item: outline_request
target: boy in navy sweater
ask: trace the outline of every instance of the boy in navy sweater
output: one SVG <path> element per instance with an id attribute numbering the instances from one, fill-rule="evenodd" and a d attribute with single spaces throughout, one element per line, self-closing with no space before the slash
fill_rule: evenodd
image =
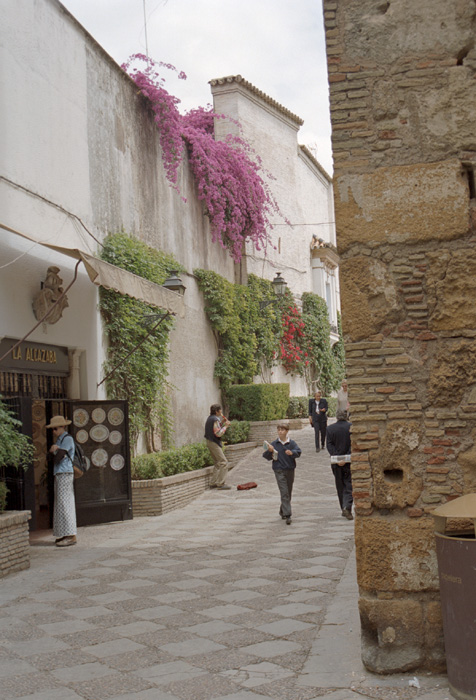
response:
<path id="1" fill-rule="evenodd" d="M 279 513 L 282 519 L 285 519 L 287 524 L 291 524 L 292 511 L 291 510 L 291 498 L 296 464 L 296 460 L 301 454 L 301 450 L 295 441 L 288 438 L 289 425 L 283 422 L 277 425 L 278 438 L 271 443 L 265 442 L 265 450 L 263 457 L 272 462 L 273 469 L 280 493 L 281 499 L 281 504 Z"/>

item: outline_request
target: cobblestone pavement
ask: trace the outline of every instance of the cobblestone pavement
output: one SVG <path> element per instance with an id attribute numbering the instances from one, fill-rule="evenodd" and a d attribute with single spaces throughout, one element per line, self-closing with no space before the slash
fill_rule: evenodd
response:
<path id="1" fill-rule="evenodd" d="M 259 487 L 249 491 L 209 491 L 187 507 L 159 517 L 81 528 L 76 547 L 62 549 L 54 547 L 51 533 L 34 541 L 30 570 L 13 575 L 0 582 L 0 698 L 28 700 L 207 700 L 310 700 L 323 697 L 330 700 L 351 700 L 355 698 L 443 700 L 450 697 L 445 676 L 418 676 L 419 688 L 409 686 L 414 674 L 380 677 L 367 673 L 361 664 L 352 524 L 340 514 L 327 452 L 315 453 L 312 428 L 293 433 L 303 451 L 296 473 L 292 525 L 278 518 L 279 496 L 270 465 L 257 449 L 228 475 L 231 486 L 254 479 Z"/>

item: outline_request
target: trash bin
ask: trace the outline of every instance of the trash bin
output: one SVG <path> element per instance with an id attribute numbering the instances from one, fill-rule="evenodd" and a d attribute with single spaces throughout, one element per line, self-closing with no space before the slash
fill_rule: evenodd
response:
<path id="1" fill-rule="evenodd" d="M 453 695 L 460 700 L 476 699 L 476 517 L 476 492 L 453 500 L 435 509 L 432 514 L 435 518 L 435 530 L 443 624 L 448 678 L 450 689 Z M 475 532 L 446 532 L 446 518 L 471 519 Z"/>

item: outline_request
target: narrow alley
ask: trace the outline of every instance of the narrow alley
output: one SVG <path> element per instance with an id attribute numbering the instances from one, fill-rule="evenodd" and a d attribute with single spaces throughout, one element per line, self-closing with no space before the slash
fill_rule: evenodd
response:
<path id="1" fill-rule="evenodd" d="M 259 447 L 228 475 L 232 491 L 209 491 L 187 507 L 161 516 L 79 529 L 77 546 L 63 550 L 54 547 L 52 535 L 35 539 L 30 568 L 0 582 L 0 698 L 27 700 L 263 700 L 311 700 L 320 696 L 333 700 L 350 700 L 364 697 L 442 700 L 449 697 L 445 676 L 420 676 L 415 687 L 412 674 L 380 677 L 367 673 L 361 663 L 353 541 L 354 523 L 341 517 L 327 452 L 315 453 L 311 427 L 292 433 L 304 452 L 297 465 L 291 526 L 278 517 L 278 492 L 270 464 L 262 458 Z M 253 480 L 259 484 L 257 489 L 238 491 L 235 485 Z"/>

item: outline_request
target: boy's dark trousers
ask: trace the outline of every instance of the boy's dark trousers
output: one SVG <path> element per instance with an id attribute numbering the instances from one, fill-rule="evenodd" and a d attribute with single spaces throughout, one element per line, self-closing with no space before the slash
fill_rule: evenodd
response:
<path id="1" fill-rule="evenodd" d="M 295 469 L 274 469 L 275 476 L 280 493 L 281 499 L 280 514 L 282 518 L 287 518 L 292 516 L 291 508 L 291 500 Z"/>

